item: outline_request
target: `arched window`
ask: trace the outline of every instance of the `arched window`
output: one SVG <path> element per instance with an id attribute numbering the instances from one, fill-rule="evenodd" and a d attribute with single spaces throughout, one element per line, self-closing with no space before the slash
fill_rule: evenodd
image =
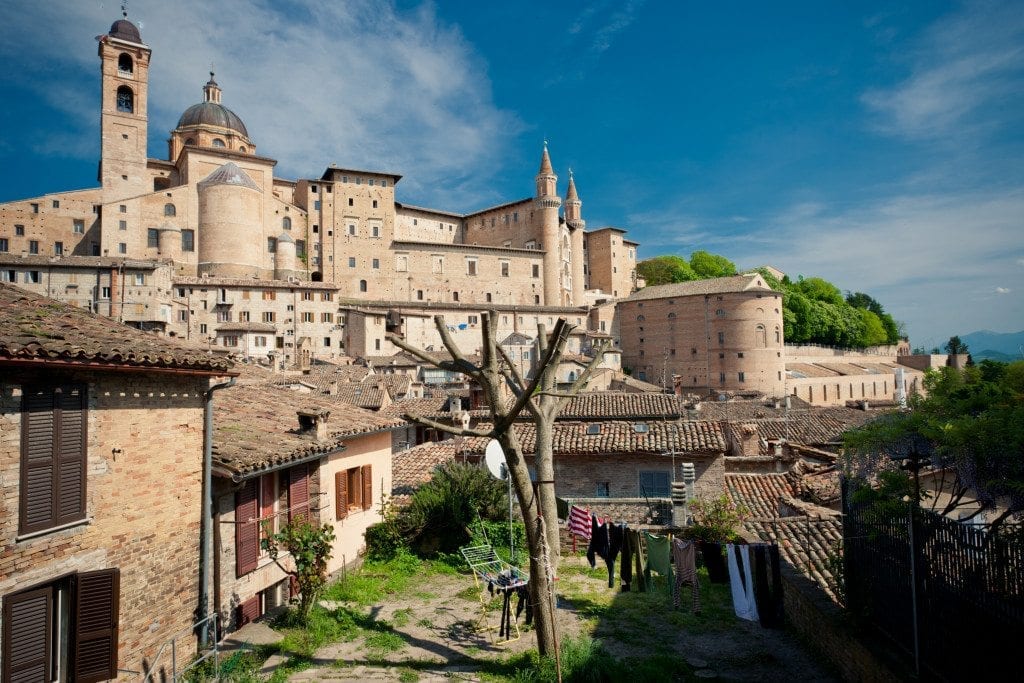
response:
<path id="1" fill-rule="evenodd" d="M 359 283 L 359 291 L 362 292 L 367 292 L 368 287 L 367 285 L 367 281 L 365 280 L 360 280 Z"/>
<path id="2" fill-rule="evenodd" d="M 775 336 L 775 343 L 779 344 L 780 342 L 781 344 L 781 336 L 780 329 L 777 325 L 774 330 Z"/>
<path id="3" fill-rule="evenodd" d="M 215 138 L 212 142 L 212 147 L 222 148 L 226 147 L 225 142 L 219 138 Z"/>
<path id="4" fill-rule="evenodd" d="M 195 141 L 193 138 L 189 138 L 185 140 L 185 145 L 188 146 L 195 146 Z"/>
<path id="5" fill-rule="evenodd" d="M 171 203 L 167 203 L 164 207 L 164 217 L 172 217 L 176 216 L 176 209 L 175 205 Z"/>
<path id="6" fill-rule="evenodd" d="M 292 226 L 291 218 L 286 216 L 282 218 L 282 228 L 285 230 L 291 230 Z"/>
<path id="7" fill-rule="evenodd" d="M 246 153 L 247 151 L 247 150 L 244 146 L 240 146 L 238 150 L 242 153 Z"/>
<path id="8" fill-rule="evenodd" d="M 133 61 L 130 55 L 121 52 L 118 59 L 118 71 L 122 73 L 129 74 L 133 74 Z"/>
<path id="9" fill-rule="evenodd" d="M 117 89 L 116 96 L 116 108 L 118 112 L 134 113 L 134 95 L 132 90 L 127 86 L 121 86 Z"/>
<path id="10" fill-rule="evenodd" d="M 676 318 L 676 313 L 674 312 L 670 312 L 667 317 L 670 319 L 672 319 Z"/>
<path id="11" fill-rule="evenodd" d="M 642 315 L 638 315 L 636 319 L 638 322 L 642 322 L 645 321 L 645 316 L 641 314 Z"/>
<path id="12" fill-rule="evenodd" d="M 766 335 L 766 331 L 764 325 L 757 325 L 755 329 L 756 342 L 760 348 L 765 348 L 767 344 Z"/>

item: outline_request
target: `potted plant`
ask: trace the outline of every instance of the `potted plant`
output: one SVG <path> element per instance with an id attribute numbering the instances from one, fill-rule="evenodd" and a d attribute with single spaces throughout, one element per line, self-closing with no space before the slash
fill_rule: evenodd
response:
<path id="1" fill-rule="evenodd" d="M 697 542 L 711 581 L 715 583 L 728 583 L 728 570 L 723 550 L 724 544 L 739 539 L 738 528 L 751 515 L 745 505 L 733 503 L 725 493 L 714 498 L 692 499 L 689 504 L 693 522 L 684 532 L 687 537 Z"/>

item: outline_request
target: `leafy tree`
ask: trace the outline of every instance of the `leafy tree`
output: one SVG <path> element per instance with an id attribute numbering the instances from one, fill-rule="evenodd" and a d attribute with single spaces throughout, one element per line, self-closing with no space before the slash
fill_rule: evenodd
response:
<path id="1" fill-rule="evenodd" d="M 952 336 L 945 345 L 946 352 L 950 354 L 965 354 L 969 353 L 967 344 L 962 341 L 959 336 Z"/>
<path id="2" fill-rule="evenodd" d="M 844 439 L 849 466 L 856 474 L 867 475 L 882 470 L 894 458 L 921 457 L 942 475 L 941 487 L 950 493 L 949 501 L 941 507 L 933 500 L 932 507 L 945 515 L 976 497 L 982 511 L 1006 506 L 993 523 L 998 525 L 1011 516 L 1024 514 L 1024 360 L 1006 365 L 1002 373 L 990 366 L 959 369 L 946 367 L 927 373 L 924 381 L 925 397 L 911 397 L 911 411 L 886 415 L 848 433 Z"/>
<path id="3" fill-rule="evenodd" d="M 872 311 L 865 309 L 857 309 L 859 312 L 863 326 L 863 332 L 860 340 L 860 346 L 873 346 L 886 344 L 890 341 L 889 336 L 884 326 L 880 317 Z"/>
<path id="4" fill-rule="evenodd" d="M 335 537 L 333 527 L 327 523 L 319 527 L 308 520 L 305 515 L 299 515 L 291 519 L 277 534 L 265 534 L 261 541 L 261 547 L 268 552 L 271 559 L 287 574 L 295 580 L 300 591 L 299 616 L 301 623 L 307 623 L 312 608 L 327 582 L 327 562 L 331 556 L 332 543 Z M 295 567 L 284 566 L 279 559 L 279 555 L 282 550 L 290 554 Z"/>
<path id="5" fill-rule="evenodd" d="M 800 291 L 811 299 L 839 306 L 843 305 L 845 301 L 839 289 L 831 283 L 819 277 L 813 277 L 805 279 L 801 276 L 795 286 Z"/>
<path id="6" fill-rule="evenodd" d="M 688 281 L 698 279 L 697 275 L 686 260 L 676 255 L 663 255 L 644 260 L 637 265 L 637 274 L 645 280 L 647 285 L 651 286 Z"/>
<path id="7" fill-rule="evenodd" d="M 689 265 L 699 279 L 723 277 L 736 275 L 737 271 L 734 263 L 722 256 L 702 250 L 698 250 L 691 253 Z"/>

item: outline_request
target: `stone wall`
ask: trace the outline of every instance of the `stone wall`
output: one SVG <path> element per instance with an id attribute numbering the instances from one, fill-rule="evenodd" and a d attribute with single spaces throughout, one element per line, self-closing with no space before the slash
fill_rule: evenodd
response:
<path id="1" fill-rule="evenodd" d="M 672 473 L 672 459 L 666 456 L 633 454 L 583 455 L 579 456 L 560 454 L 554 458 L 555 477 L 558 484 L 557 495 L 564 498 L 570 497 L 587 498 L 596 497 L 598 486 L 607 487 L 609 496 L 597 498 L 606 501 L 618 501 L 624 499 L 643 499 L 640 487 L 640 471 L 654 471 L 668 473 L 670 482 L 682 480 L 682 463 L 693 462 L 696 472 L 695 493 L 699 496 L 720 494 L 724 489 L 724 457 L 701 457 L 685 454 L 676 457 L 676 472 Z"/>
<path id="2" fill-rule="evenodd" d="M 0 544 L 5 549 L 0 559 L 0 597 L 52 581 L 71 572 L 120 568 L 119 668 L 141 670 L 143 657 L 151 657 L 168 638 L 191 625 L 198 602 L 198 539 L 200 519 L 203 430 L 203 392 L 209 382 L 205 379 L 179 375 L 88 373 L 62 375 L 54 380 L 88 384 L 88 453 L 86 522 L 60 530 L 18 538 L 21 434 L 21 381 L 32 381 L 30 374 L 18 377 L 10 371 L 0 386 Z"/>

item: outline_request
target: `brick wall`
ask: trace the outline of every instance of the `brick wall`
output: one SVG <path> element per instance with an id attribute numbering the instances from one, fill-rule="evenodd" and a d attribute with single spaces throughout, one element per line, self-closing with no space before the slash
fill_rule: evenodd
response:
<path id="1" fill-rule="evenodd" d="M 198 603 L 198 539 L 200 518 L 203 429 L 203 393 L 208 380 L 184 376 L 88 373 L 62 376 L 56 381 L 83 381 L 88 383 L 88 416 L 87 523 L 18 541 L 21 419 L 21 380 L 9 374 L 0 387 L 0 543 L 5 549 L 0 561 L 0 596 L 54 580 L 68 573 L 119 567 L 120 573 L 119 667 L 140 670 L 143 657 L 149 657 L 175 633 L 190 626 Z"/>

